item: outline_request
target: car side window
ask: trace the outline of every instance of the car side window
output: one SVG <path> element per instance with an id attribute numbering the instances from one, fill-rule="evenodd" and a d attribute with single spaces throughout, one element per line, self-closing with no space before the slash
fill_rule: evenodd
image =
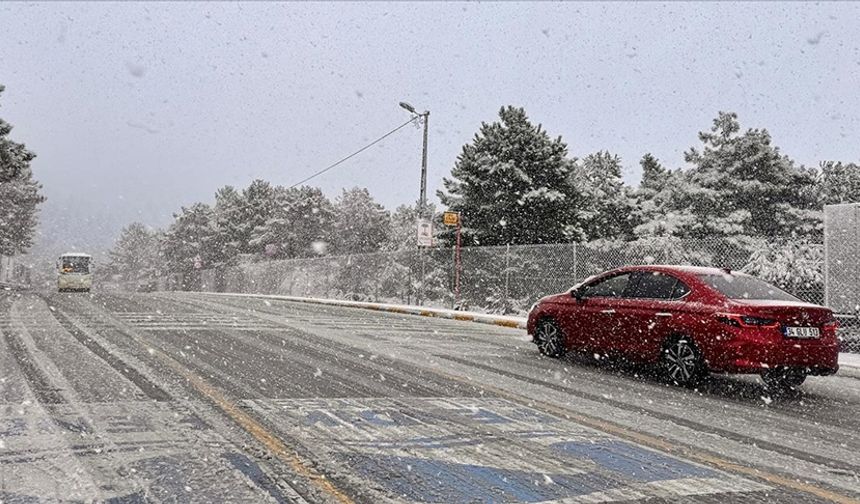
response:
<path id="1" fill-rule="evenodd" d="M 583 293 L 588 297 L 621 297 L 630 282 L 632 274 L 627 273 L 623 273 L 599 281 L 596 283 L 586 286 Z"/>
<path id="2" fill-rule="evenodd" d="M 689 293 L 690 289 L 685 283 L 680 280 L 678 280 L 673 291 L 672 299 L 679 299 L 683 297 Z"/>
<path id="3" fill-rule="evenodd" d="M 627 297 L 646 299 L 660 299 L 664 300 L 677 299 L 683 296 L 689 289 L 685 285 L 672 275 L 660 272 L 641 272 L 637 274 L 638 281 Z"/>

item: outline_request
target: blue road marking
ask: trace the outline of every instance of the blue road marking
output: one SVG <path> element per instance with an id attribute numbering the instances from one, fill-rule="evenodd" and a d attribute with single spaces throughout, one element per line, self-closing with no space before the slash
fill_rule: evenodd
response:
<path id="1" fill-rule="evenodd" d="M 715 472 L 689 463 L 621 441 L 612 440 L 595 442 L 566 442 L 554 444 L 553 448 L 562 452 L 580 459 L 588 459 L 606 469 L 620 473 L 626 477 L 642 481 L 655 481 L 694 477 L 711 477 L 718 476 Z"/>
<path id="2" fill-rule="evenodd" d="M 551 482 L 547 481 L 543 473 L 499 468 L 409 457 L 345 453 L 341 455 L 351 468 L 363 476 L 374 480 L 393 493 L 415 502 L 457 504 L 478 503 L 539 502 L 581 495 L 618 488 L 624 485 L 622 481 L 602 474 L 590 473 L 570 475 L 550 474 Z"/>

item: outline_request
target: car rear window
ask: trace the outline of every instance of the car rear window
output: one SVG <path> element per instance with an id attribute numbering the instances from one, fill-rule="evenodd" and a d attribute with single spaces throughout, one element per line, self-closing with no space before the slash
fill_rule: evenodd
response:
<path id="1" fill-rule="evenodd" d="M 799 299 L 764 281 L 757 278 L 745 275 L 729 274 L 722 275 L 713 274 L 699 276 L 704 282 L 731 299 L 773 300 L 784 301 L 800 301 Z"/>

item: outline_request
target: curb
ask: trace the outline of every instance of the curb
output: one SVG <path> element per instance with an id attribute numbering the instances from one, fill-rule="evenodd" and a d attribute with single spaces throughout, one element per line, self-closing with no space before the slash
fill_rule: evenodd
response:
<path id="1" fill-rule="evenodd" d="M 200 291 L 196 293 L 217 296 L 245 297 L 273 299 L 311 304 L 315 304 L 355 308 L 394 313 L 464 321 L 521 329 L 526 329 L 527 318 L 523 317 L 492 315 L 483 313 L 404 305 L 315 298 L 278 295 L 237 293 L 220 293 Z"/>
<path id="2" fill-rule="evenodd" d="M 278 295 L 237 293 L 198 292 L 196 293 L 215 296 L 244 297 L 270 299 L 311 304 L 346 307 L 401 314 L 439 318 L 480 323 L 518 329 L 526 329 L 527 318 L 523 317 L 492 315 L 476 312 L 459 311 L 444 309 L 366 302 Z M 840 368 L 847 369 L 860 373 L 860 355 L 840 353 L 839 363 Z"/>

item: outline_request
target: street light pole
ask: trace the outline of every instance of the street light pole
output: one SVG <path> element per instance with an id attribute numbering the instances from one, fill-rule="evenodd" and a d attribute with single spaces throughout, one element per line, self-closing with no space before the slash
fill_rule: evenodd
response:
<path id="1" fill-rule="evenodd" d="M 428 134 L 428 126 L 430 111 L 425 111 L 419 114 L 414 107 L 408 103 L 404 102 L 400 102 L 400 106 L 414 115 L 423 119 L 423 137 L 422 160 L 421 171 L 419 209 L 419 215 L 423 216 L 426 212 L 427 206 L 427 168 Z"/>
<path id="2" fill-rule="evenodd" d="M 428 135 L 429 111 L 425 111 L 422 115 L 424 124 L 423 137 L 422 161 L 421 174 L 420 193 L 421 211 L 422 213 L 427 211 L 427 167 Z"/>
<path id="3" fill-rule="evenodd" d="M 424 123 L 421 173 L 420 188 L 420 196 L 418 212 L 418 217 L 425 217 L 428 209 L 427 204 L 427 172 L 428 128 L 429 116 L 430 112 L 425 110 L 423 113 L 418 113 L 412 105 L 406 102 L 399 102 L 400 106 L 415 116 L 423 118 Z M 425 252 L 419 244 L 419 253 L 421 268 L 421 274 L 420 287 L 416 296 L 416 301 L 418 305 L 422 304 L 424 289 L 424 284 L 426 280 Z"/>

